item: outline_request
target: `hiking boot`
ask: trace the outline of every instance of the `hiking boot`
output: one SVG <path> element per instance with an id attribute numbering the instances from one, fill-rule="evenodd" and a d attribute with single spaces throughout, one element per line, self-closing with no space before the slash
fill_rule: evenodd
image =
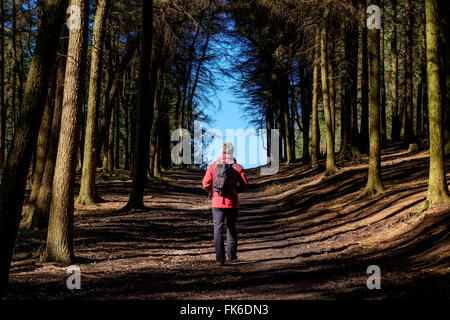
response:
<path id="1" fill-rule="evenodd" d="M 234 258 L 228 258 L 228 260 L 230 263 L 234 263 L 239 261 L 237 257 L 232 257 Z"/>
<path id="2" fill-rule="evenodd" d="M 224 261 L 220 262 L 221 261 L 216 261 L 217 265 L 219 266 L 223 266 L 225 262 Z"/>

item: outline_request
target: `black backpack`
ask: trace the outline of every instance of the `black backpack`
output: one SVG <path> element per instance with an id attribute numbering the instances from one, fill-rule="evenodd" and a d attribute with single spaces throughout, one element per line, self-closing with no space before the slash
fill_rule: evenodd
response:
<path id="1" fill-rule="evenodd" d="M 213 178 L 213 191 L 217 191 L 221 197 L 222 196 L 227 192 L 231 187 L 233 171 L 232 164 L 223 163 L 219 163 L 215 171 Z"/>

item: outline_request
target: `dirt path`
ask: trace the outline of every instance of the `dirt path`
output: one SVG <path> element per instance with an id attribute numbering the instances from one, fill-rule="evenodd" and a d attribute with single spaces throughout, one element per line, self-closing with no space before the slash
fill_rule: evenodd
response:
<path id="1" fill-rule="evenodd" d="M 71 291 L 66 288 L 66 267 L 48 263 L 42 264 L 35 257 L 20 256 L 21 251 L 29 245 L 42 250 L 43 240 L 31 240 L 21 234 L 10 281 L 15 288 L 10 297 L 25 298 L 142 299 L 311 299 L 409 297 L 422 298 L 450 296 L 450 241 L 449 237 L 450 217 L 450 205 L 434 208 L 431 214 L 414 217 L 409 216 L 425 198 L 427 182 L 427 159 L 425 154 L 411 155 L 388 149 L 383 158 L 383 177 L 388 191 L 384 194 L 370 199 L 354 201 L 365 182 L 366 165 L 360 164 L 345 167 L 335 176 L 328 178 L 321 173 L 300 165 L 282 169 L 278 175 L 271 177 L 260 177 L 256 169 L 248 171 L 251 188 L 241 196 L 241 208 L 239 220 L 239 263 L 222 267 L 215 265 L 212 241 L 212 221 L 205 194 L 200 186 L 202 171 L 172 171 L 165 173 L 165 183 L 149 187 L 145 200 L 151 211 L 144 213 L 114 213 L 126 203 L 130 182 L 125 180 L 126 174 L 98 184 L 101 194 L 108 202 L 95 206 L 77 207 L 75 223 L 75 247 L 82 273 L 82 289 Z M 382 276 L 382 290 L 368 290 L 366 269 L 369 265 L 379 265 Z"/>

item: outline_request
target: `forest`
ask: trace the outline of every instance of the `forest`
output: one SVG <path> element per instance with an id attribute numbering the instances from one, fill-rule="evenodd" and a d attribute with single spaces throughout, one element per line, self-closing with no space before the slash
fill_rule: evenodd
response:
<path id="1" fill-rule="evenodd" d="M 450 6 L 442 0 L 12 0 L 0 0 L 0 294 L 7 299 L 238 299 L 449 298 L 450 286 Z M 210 200 L 200 184 L 208 163 L 196 164 L 190 150 L 173 151 L 177 143 L 194 143 L 194 134 L 173 139 L 174 132 L 194 132 L 196 121 L 212 126 L 232 114 L 217 102 L 217 90 L 227 90 L 239 103 L 239 116 L 256 130 L 277 130 L 278 134 L 264 136 L 268 166 L 279 158 L 279 172 L 270 176 L 261 175 L 258 167 L 245 168 L 250 187 L 240 196 L 238 263 L 221 269 L 215 265 Z M 376 265 L 382 272 L 382 290 L 369 290 L 367 267 Z M 81 290 L 66 287 L 69 266 L 81 271 Z M 231 79 L 233 86 L 227 87 L 222 79 Z M 174 152 L 184 160 L 174 161 Z"/>

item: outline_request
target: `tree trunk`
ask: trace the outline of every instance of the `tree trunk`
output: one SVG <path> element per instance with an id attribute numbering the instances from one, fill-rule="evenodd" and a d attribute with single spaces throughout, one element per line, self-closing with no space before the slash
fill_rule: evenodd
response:
<path id="1" fill-rule="evenodd" d="M 162 98 L 164 94 L 165 88 L 165 81 L 161 88 L 155 91 L 154 103 L 153 108 L 153 122 L 151 130 L 150 139 L 150 152 L 149 173 L 151 177 L 155 177 L 154 173 L 156 172 L 154 165 L 155 165 L 155 157 L 157 153 L 157 138 L 159 134 L 160 128 L 160 122 L 161 108 Z M 163 75 L 163 63 L 156 63 L 160 66 L 157 71 L 156 83 L 160 83 L 161 79 Z M 159 59 L 154 60 L 159 62 Z"/>
<path id="2" fill-rule="evenodd" d="M 304 164 L 308 164 L 311 162 L 310 149 L 309 151 L 310 136 L 311 108 L 311 102 L 308 98 L 307 92 L 310 86 L 310 80 L 308 71 L 305 75 L 306 68 L 304 64 L 300 64 L 300 71 L 299 69 L 300 77 L 301 103 L 302 125 L 303 147 L 303 154 L 302 156 Z"/>
<path id="3" fill-rule="evenodd" d="M 344 27 L 343 31 L 345 35 L 343 60 L 345 61 L 345 65 L 342 71 L 342 93 L 341 104 L 342 106 L 341 115 L 343 130 L 342 141 L 342 149 L 339 156 L 343 159 L 352 159 L 360 156 L 358 148 L 357 101 L 358 67 L 358 32 L 356 27 L 349 27 Z"/>
<path id="4" fill-rule="evenodd" d="M 129 116 L 130 108 L 128 104 L 129 100 L 126 93 L 127 79 L 125 75 L 123 83 L 122 98 L 122 108 L 124 116 L 125 133 L 124 150 L 124 169 L 129 171 L 130 167 L 130 152 L 129 154 L 130 146 L 129 148 L 130 139 Z"/>
<path id="5" fill-rule="evenodd" d="M 322 95 L 325 115 L 326 135 L 327 158 L 326 159 L 326 174 L 331 175 L 335 174 L 338 170 L 335 164 L 334 143 L 333 127 L 329 96 L 328 75 L 328 65 L 327 61 L 328 55 L 328 51 L 327 47 L 328 41 L 328 19 L 330 10 L 330 6 L 329 1 L 326 6 L 324 14 L 322 19 L 321 38 L 321 67 L 322 89 Z"/>
<path id="6" fill-rule="evenodd" d="M 2 168 L 5 161 L 5 147 L 6 129 L 6 125 L 7 107 L 5 103 L 5 48 L 4 16 L 4 1 L 0 0 L 0 168 Z"/>
<path id="7" fill-rule="evenodd" d="M 153 176 L 157 178 L 160 178 L 161 176 L 160 157 L 160 152 L 161 148 L 160 143 L 160 132 L 158 132 L 156 139 L 156 143 L 155 152 L 153 160 L 154 161 L 153 170 Z"/>
<path id="8" fill-rule="evenodd" d="M 276 129 L 280 130 L 279 141 L 279 152 L 282 163 L 283 162 L 285 161 L 285 144 L 283 144 L 283 141 L 285 137 L 285 130 L 283 130 L 282 111 L 282 107 L 281 103 L 277 103 L 275 106 L 276 110 L 275 111 L 275 121 Z"/>
<path id="9" fill-rule="evenodd" d="M 103 49 L 105 33 L 105 26 L 109 4 L 109 0 L 100 0 L 97 6 L 94 23 L 92 46 L 91 44 L 92 52 L 90 71 L 88 106 L 84 144 L 84 157 L 79 195 L 77 199 L 77 204 L 91 204 L 102 201 L 97 192 L 95 182 L 97 158 L 97 146 L 98 126 L 100 102 L 103 56 Z"/>
<path id="10" fill-rule="evenodd" d="M 98 145 L 97 149 L 99 153 L 103 150 L 104 144 L 107 144 L 108 140 L 108 133 L 110 125 L 111 119 L 111 114 L 113 110 L 115 101 L 117 97 L 120 86 L 120 82 L 122 78 L 127 66 L 133 57 L 139 43 L 136 36 L 134 37 L 129 37 L 126 44 L 126 52 L 122 59 L 115 70 L 109 74 L 110 79 L 110 83 L 107 87 L 107 91 L 105 94 L 105 110 L 101 128 L 100 129 L 98 137 Z"/>
<path id="11" fill-rule="evenodd" d="M 336 123 L 335 125 L 336 119 L 336 99 L 335 76 L 335 60 L 334 62 L 335 56 L 335 51 L 334 46 L 335 40 L 334 33 L 333 31 L 333 36 L 329 38 L 328 45 L 328 58 L 327 62 L 328 74 L 329 98 L 331 116 L 332 128 L 332 132 L 334 143 L 336 145 Z"/>
<path id="12" fill-rule="evenodd" d="M 32 229 L 42 229 L 47 228 L 49 215 L 52 189 L 59 138 L 61 123 L 62 104 L 64 87 L 65 67 L 66 58 L 63 55 L 58 58 L 57 79 L 55 97 L 55 106 L 52 123 L 51 135 L 45 162 L 45 167 L 41 183 L 35 204 L 32 208 L 33 211 L 31 212 L 32 218 L 29 228 Z M 66 54 L 67 50 L 67 41 L 64 41 L 62 53 Z"/>
<path id="13" fill-rule="evenodd" d="M 49 143 L 51 135 L 52 123 L 54 108 L 54 101 L 56 81 L 56 73 L 54 70 L 53 73 L 52 78 L 48 92 L 46 104 L 40 127 L 35 155 L 35 165 L 33 175 L 32 189 L 30 197 L 30 204 L 26 213 L 23 219 L 29 228 L 31 225 L 35 204 L 42 182 L 42 180 L 45 167 L 45 162 L 48 150 Z"/>
<path id="14" fill-rule="evenodd" d="M 282 110 L 283 114 L 285 138 L 285 145 L 286 153 L 285 151 L 286 160 L 287 164 L 291 164 L 295 158 L 293 152 L 292 137 L 293 133 L 292 132 L 292 128 L 290 123 L 289 108 L 289 93 L 288 91 L 289 81 L 286 75 L 283 79 L 282 85 L 283 84 L 281 92 L 282 93 L 280 98 L 281 102 Z"/>
<path id="15" fill-rule="evenodd" d="M 368 74 L 368 35 L 366 24 L 366 6 L 362 7 L 361 38 L 361 53 L 362 57 L 361 64 L 361 121 L 360 128 L 359 147 L 362 152 L 366 153 L 369 145 L 369 111 Z"/>
<path id="16" fill-rule="evenodd" d="M 60 33 L 63 23 L 65 11 L 67 7 L 67 0 L 49 0 L 41 2 L 41 16 L 35 48 L 26 85 L 23 103 L 17 128 L 8 157 L 3 168 L 0 189 L 0 288 L 6 287 L 8 283 L 10 265 L 22 211 L 26 181 L 32 153 L 36 146 L 39 127 L 45 105 L 46 94 L 52 67 L 55 59 Z"/>
<path id="17" fill-rule="evenodd" d="M 116 107 L 114 111 L 115 111 L 115 115 L 114 146 L 114 168 L 119 170 L 120 166 L 120 115 L 121 103 L 121 99 L 117 99 Z"/>
<path id="18" fill-rule="evenodd" d="M 443 100 L 440 75 L 439 54 L 439 31 L 438 8 L 436 0 L 425 0 L 426 20 L 427 65 L 428 108 L 429 112 L 430 150 L 430 163 L 428 189 L 427 201 L 428 205 L 434 205 L 444 201 L 450 201 L 445 172 L 444 151 L 443 126 L 443 121 L 442 117 L 443 113 Z"/>
<path id="19" fill-rule="evenodd" d="M 413 68 L 412 64 L 413 44 L 412 35 L 413 37 L 412 24 L 412 11 L 411 0 L 405 0 L 405 41 L 405 94 L 405 125 L 404 138 L 405 142 L 410 143 L 415 140 L 413 128 L 414 127 L 413 112 Z"/>
<path id="20" fill-rule="evenodd" d="M 271 108 L 268 102 L 266 100 L 265 104 L 266 122 L 267 137 L 266 135 L 267 143 L 266 148 L 267 154 L 268 159 L 273 159 L 271 152 L 271 142 L 272 144 L 271 137 L 271 131 L 273 128 L 273 113 Z"/>
<path id="21" fill-rule="evenodd" d="M 381 7 L 381 20 L 380 43 L 380 75 L 381 97 L 380 113 L 381 117 L 381 142 L 383 143 L 387 141 L 387 137 L 386 108 L 386 95 L 385 72 L 385 47 L 384 43 L 385 33 L 385 11 L 384 7 L 387 1 L 382 0 Z"/>
<path id="22" fill-rule="evenodd" d="M 450 25 L 448 21 L 448 18 L 450 14 L 450 9 L 447 2 L 441 0 L 438 4 L 440 23 L 441 31 L 440 29 L 441 53 L 442 65 L 441 69 L 442 95 L 444 100 L 443 104 L 444 142 L 444 152 L 446 157 L 450 159 L 450 37 Z"/>
<path id="23" fill-rule="evenodd" d="M 369 97 L 370 125 L 370 141 L 369 162 L 368 179 L 364 194 L 369 195 L 380 193 L 385 191 L 381 178 L 381 146 L 380 123 L 380 41 L 380 29 L 370 29 L 368 38 L 370 70 Z M 379 6 L 379 0 L 374 0 L 372 3 Z"/>
<path id="24" fill-rule="evenodd" d="M 313 167 L 319 167 L 320 149 L 320 134 L 318 114 L 318 98 L 319 74 L 320 52 L 320 31 L 316 29 L 315 45 L 315 49 L 313 65 L 313 84 L 312 107 L 312 135 L 311 158 L 311 163 Z"/>
<path id="25" fill-rule="evenodd" d="M 397 37 L 397 25 L 398 21 L 397 12 L 397 0 L 392 0 L 392 10 L 391 14 L 393 18 L 392 23 L 392 27 L 391 34 L 392 32 L 391 45 L 391 57 L 392 69 L 391 100 L 392 115 L 391 130 L 391 140 L 395 142 L 399 141 L 400 137 L 401 123 L 399 118 L 398 89 L 398 60 Z"/>
<path id="26" fill-rule="evenodd" d="M 79 7 L 81 12 L 80 27 L 71 29 L 69 33 L 68 57 L 66 65 L 61 123 L 61 127 L 52 192 L 46 250 L 43 257 L 43 261 L 55 261 L 70 264 L 74 261 L 73 244 L 73 229 L 74 197 L 75 177 L 80 133 L 81 111 L 83 104 L 85 68 L 87 55 L 88 36 L 89 0 L 72 0 L 71 4 Z"/>
<path id="27" fill-rule="evenodd" d="M 143 200 L 146 177 L 146 172 L 148 167 L 150 128 L 149 123 L 152 123 L 152 116 L 151 108 L 148 107 L 151 100 L 151 96 L 154 92 L 156 84 L 152 84 L 153 90 L 147 90 L 150 86 L 150 59 L 152 55 L 153 29 L 153 1 L 141 0 L 142 8 L 142 24 L 141 49 L 140 70 L 139 79 L 138 108 L 136 120 L 136 138 L 134 159 L 132 183 L 132 188 L 128 202 L 126 206 L 121 210 L 127 211 L 132 210 L 146 210 Z"/>
<path id="28" fill-rule="evenodd" d="M 424 138 L 424 104 L 425 97 L 424 93 L 426 85 L 426 47 L 425 49 L 426 44 L 425 41 L 420 43 L 420 67 L 418 84 L 417 95 L 417 104 L 416 113 L 417 117 L 416 126 L 416 136 L 419 140 Z M 424 37 L 426 37 L 426 32 L 424 32 Z"/>
<path id="29" fill-rule="evenodd" d="M 108 134 L 108 139 L 106 147 L 106 162 L 105 160 L 106 166 L 105 173 L 109 175 L 113 175 L 114 173 L 114 145 L 115 137 L 114 137 L 116 121 L 115 120 L 115 110 L 119 107 L 118 104 L 117 100 L 114 100 L 114 105 L 111 110 L 110 119 L 111 117 L 110 124 Z"/>

